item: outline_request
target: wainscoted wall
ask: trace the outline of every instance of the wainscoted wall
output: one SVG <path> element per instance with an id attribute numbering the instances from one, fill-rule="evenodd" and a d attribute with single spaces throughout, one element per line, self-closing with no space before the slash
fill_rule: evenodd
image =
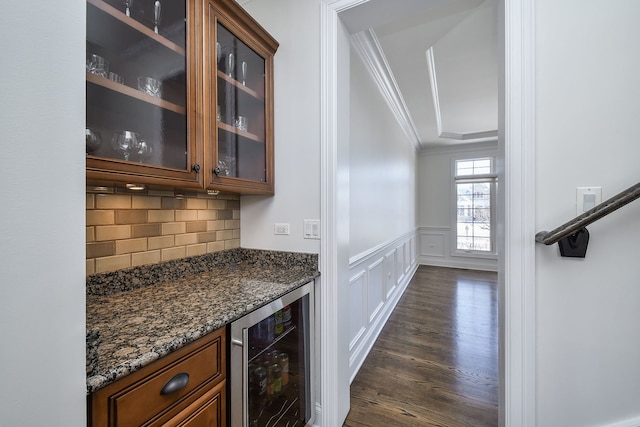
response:
<path id="1" fill-rule="evenodd" d="M 351 258 L 349 267 L 350 275 L 348 295 L 350 303 L 349 312 L 349 364 L 350 382 L 353 380 L 383 327 L 417 268 L 416 233 L 413 231 L 395 240 L 383 244 L 371 250 Z"/>
<path id="2" fill-rule="evenodd" d="M 86 274 L 99 273 L 224 250 L 239 247 L 240 241 L 240 203 L 238 195 L 225 195 L 211 196 L 203 194 L 181 195 L 176 196 L 173 191 L 155 191 L 149 190 L 149 194 L 139 195 L 129 194 L 102 194 L 86 193 Z"/>
<path id="3" fill-rule="evenodd" d="M 489 271 L 498 271 L 498 261 L 496 257 L 481 257 L 483 256 L 452 254 L 453 239 L 450 227 L 418 227 L 418 263 L 422 265 L 428 265 Z"/>

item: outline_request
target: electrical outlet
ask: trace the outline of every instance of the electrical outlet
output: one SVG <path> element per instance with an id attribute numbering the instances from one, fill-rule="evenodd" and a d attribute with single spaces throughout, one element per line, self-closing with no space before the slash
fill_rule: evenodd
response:
<path id="1" fill-rule="evenodd" d="M 274 226 L 274 234 L 277 235 L 289 235 L 290 233 L 290 227 L 288 223 L 275 223 Z"/>

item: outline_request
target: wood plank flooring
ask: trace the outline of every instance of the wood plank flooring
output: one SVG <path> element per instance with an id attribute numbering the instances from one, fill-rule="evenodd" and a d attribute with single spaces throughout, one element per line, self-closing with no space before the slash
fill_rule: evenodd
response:
<path id="1" fill-rule="evenodd" d="M 426 266 L 420 266 L 381 333 L 351 386 L 351 409 L 343 426 L 349 427 L 444 426 L 448 427 L 469 426 L 498 426 L 498 340 L 497 273 Z"/>

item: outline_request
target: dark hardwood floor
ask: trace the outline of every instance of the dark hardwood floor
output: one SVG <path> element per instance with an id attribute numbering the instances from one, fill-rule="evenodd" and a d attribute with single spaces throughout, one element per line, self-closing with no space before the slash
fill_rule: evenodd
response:
<path id="1" fill-rule="evenodd" d="M 498 344 L 497 273 L 424 266 L 420 266 L 385 326 L 351 386 L 351 410 L 343 426 L 355 427 L 400 426 L 498 426 Z"/>

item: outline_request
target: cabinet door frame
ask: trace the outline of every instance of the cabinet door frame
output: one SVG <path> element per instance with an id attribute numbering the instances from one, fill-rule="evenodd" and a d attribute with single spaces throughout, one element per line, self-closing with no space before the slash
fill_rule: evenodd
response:
<path id="1" fill-rule="evenodd" d="M 187 82 L 186 105 L 186 147 L 187 152 L 185 169 L 177 169 L 163 166 L 130 162 L 118 159 L 108 158 L 91 155 L 86 155 L 86 176 L 88 181 L 130 183 L 186 188 L 204 188 L 203 160 L 203 153 L 201 148 L 204 144 L 202 133 L 202 117 L 197 114 L 203 104 L 202 95 L 202 72 L 198 65 L 202 62 L 201 57 L 202 53 L 197 48 L 198 35 L 201 31 L 200 10 L 200 0 L 185 0 L 186 14 L 186 65 Z M 87 7 L 110 8 L 103 0 L 87 0 L 94 6 L 87 5 Z M 195 165 L 200 165 L 199 172 L 197 171 Z"/>
<path id="2" fill-rule="evenodd" d="M 265 169 L 265 182 L 256 181 L 234 177 L 216 175 L 214 171 L 218 162 L 218 123 L 216 119 L 215 108 L 218 97 L 217 68 L 212 61 L 205 60 L 203 66 L 206 75 L 210 76 L 204 83 L 210 85 L 204 89 L 209 96 L 203 110 L 203 115 L 208 120 L 208 124 L 204 126 L 205 154 L 207 161 L 207 189 L 219 190 L 245 194 L 259 194 L 274 195 L 274 117 L 273 98 L 274 94 L 273 83 L 273 58 L 278 47 L 278 42 L 274 39 L 234 1 L 226 0 L 204 0 L 203 22 L 202 49 L 205 58 L 216 58 L 215 51 L 217 39 L 217 27 L 218 23 L 222 25 L 257 54 L 264 59 L 265 65 Z"/>

